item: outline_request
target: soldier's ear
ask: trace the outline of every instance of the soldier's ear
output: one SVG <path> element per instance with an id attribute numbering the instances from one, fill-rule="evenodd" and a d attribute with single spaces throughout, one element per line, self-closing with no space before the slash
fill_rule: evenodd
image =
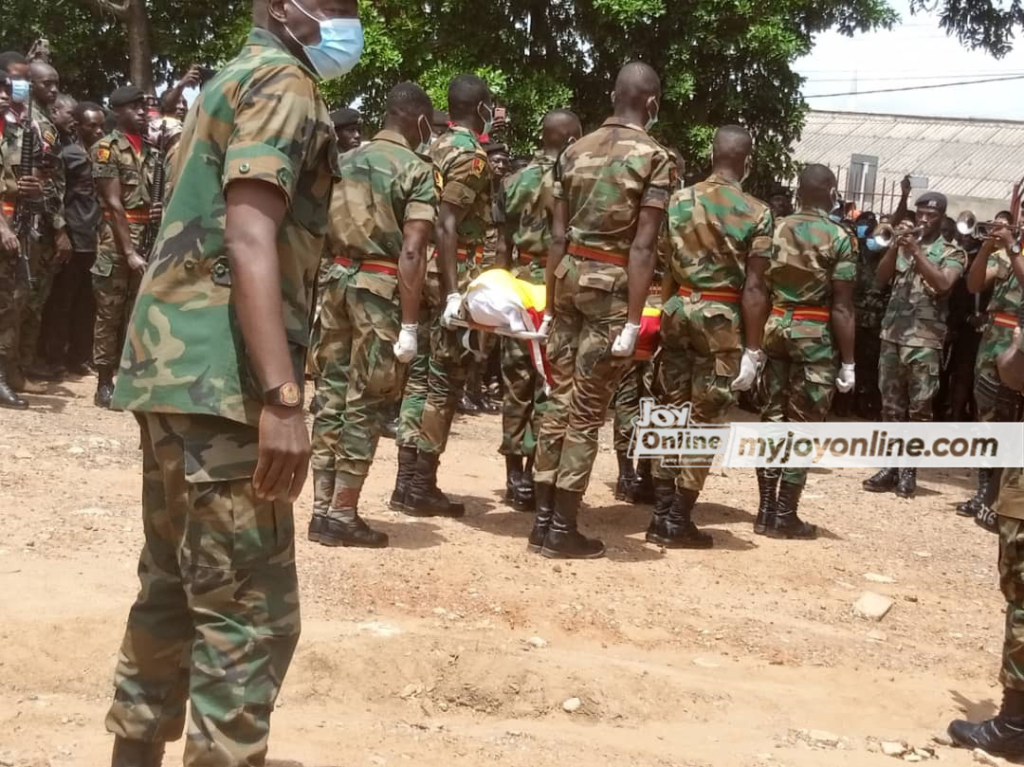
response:
<path id="1" fill-rule="evenodd" d="M 284 7 L 286 0 L 265 0 L 267 13 L 270 19 L 283 24 L 286 17 Z"/>

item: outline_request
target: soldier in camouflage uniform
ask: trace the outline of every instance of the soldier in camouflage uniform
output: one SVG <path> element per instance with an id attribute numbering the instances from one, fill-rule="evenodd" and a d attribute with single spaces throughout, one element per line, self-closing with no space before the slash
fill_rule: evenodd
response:
<path id="1" fill-rule="evenodd" d="M 515 276 L 536 285 L 544 284 L 547 255 L 551 242 L 551 221 L 554 185 L 554 167 L 560 153 L 572 142 L 580 138 L 582 130 L 578 117 L 567 110 L 556 110 L 545 116 L 542 126 L 542 147 L 527 165 L 506 180 L 495 204 L 496 218 L 500 219 L 503 241 L 499 247 L 499 266 L 510 268 Z M 501 366 L 504 388 L 502 415 L 503 436 L 500 451 L 506 461 L 506 500 L 520 511 L 534 510 L 533 473 L 537 429 L 547 401 L 544 385 L 531 360 L 527 344 L 520 340 L 506 337 L 501 339 Z"/>
<path id="2" fill-rule="evenodd" d="M 892 292 L 882 324 L 879 382 L 883 406 L 883 422 L 932 421 L 932 403 L 938 389 L 942 352 L 947 329 L 948 295 L 966 267 L 966 255 L 958 246 L 945 240 L 940 231 L 946 208 L 946 196 L 929 192 L 917 200 L 917 224 L 923 227 L 919 240 L 914 234 L 901 236 L 890 246 L 878 266 L 877 280 L 880 285 L 892 284 Z M 881 470 L 864 482 L 864 489 L 874 492 L 894 491 L 901 497 L 912 497 L 916 491 L 916 468 L 888 468 Z"/>
<path id="3" fill-rule="evenodd" d="M 691 424 L 712 425 L 723 423 L 734 400 L 730 386 L 749 388 L 761 353 L 761 332 L 768 307 L 764 276 L 771 258 L 773 225 L 769 206 L 742 191 L 742 184 L 751 167 L 752 140 L 748 132 L 740 126 L 723 126 L 714 135 L 711 175 L 704 181 L 674 193 L 667 212 L 671 249 L 669 266 L 675 293 L 664 306 L 661 322 L 661 348 L 654 390 L 660 404 L 679 406 L 691 402 Z M 712 536 L 698 531 L 691 520 L 692 510 L 708 476 L 711 461 L 674 468 L 664 464 L 654 467 L 655 508 L 646 540 L 670 548 L 711 548 Z M 744 318 L 755 317 L 745 340 L 741 335 L 741 323 Z M 747 368 L 743 380 L 736 381 L 744 356 Z"/>
<path id="4" fill-rule="evenodd" d="M 947 730 L 953 742 L 965 748 L 980 749 L 988 753 L 1014 757 L 1024 756 L 1024 468 L 1015 467 L 1003 470 L 996 509 L 999 539 L 999 570 L 1001 590 L 1006 600 L 1005 630 L 999 681 L 1003 688 L 1002 706 L 994 717 L 978 723 L 961 720 L 952 721 Z M 996 362 L 999 383 L 1021 393 L 1024 389 L 1024 350 L 1021 346 L 1024 336 L 1018 336 Z M 1024 264 L 1019 256 L 1012 257 L 1011 268 L 1019 286 L 1024 278 Z"/>
<path id="5" fill-rule="evenodd" d="M 835 388 L 849 393 L 855 386 L 855 322 L 853 301 L 857 263 L 851 237 L 842 227 L 829 219 L 827 211 L 835 204 L 836 180 L 831 170 L 821 165 L 808 165 L 800 174 L 798 193 L 801 211 L 782 220 L 774 235 L 773 254 L 767 275 L 772 307 L 764 332 L 764 350 L 768 358 L 762 382 L 767 400 L 760 419 L 764 422 L 810 422 L 825 420 Z M 807 472 L 807 468 L 787 468 L 782 471 L 774 503 L 760 509 L 754 530 L 778 538 L 810 539 L 817 536 L 817 527 L 800 520 L 797 511 Z M 843 363 L 837 376 L 837 352 Z"/>
<path id="6" fill-rule="evenodd" d="M 1008 211 L 996 215 L 996 220 L 1007 226 L 993 230 L 991 236 L 983 242 L 968 270 L 966 284 L 970 293 L 979 294 L 992 290 L 981 340 L 976 358 L 974 376 L 974 393 L 978 421 L 987 422 L 998 420 L 994 395 L 1000 384 L 995 360 L 1011 346 L 1022 298 L 1021 286 L 1012 267 L 1012 259 L 1019 257 L 1021 248 L 1011 228 L 1012 216 Z M 971 499 L 957 506 L 957 515 L 975 518 L 978 523 L 992 532 L 998 532 L 998 525 L 993 506 L 998 493 L 1001 470 L 983 467 L 978 469 L 977 491 Z"/>
<path id="7" fill-rule="evenodd" d="M 305 53 L 333 15 L 357 16 L 355 0 L 269 0 L 264 28 L 253 29 L 242 52 L 207 83 L 189 113 L 170 200 L 132 313 L 112 407 L 133 411 L 142 427 L 144 544 L 139 567 L 141 590 L 129 618 L 116 672 L 114 700 L 105 724 L 116 737 L 113 764 L 119 767 L 158 767 L 165 743 L 181 737 L 188 701 L 192 713 L 184 755 L 184 765 L 260 765 L 265 763 L 271 714 L 300 633 L 292 504 L 302 489 L 308 469 L 309 439 L 302 406 L 302 384 L 315 275 L 322 254 L 337 156 L 328 111 L 319 93 L 317 78 L 340 75 L 338 59 L 319 57 L 316 70 Z M 359 58 L 359 46 L 346 57 L 348 68 Z"/>
<path id="8" fill-rule="evenodd" d="M 566 149 L 557 165 L 551 249 L 547 266 L 547 302 L 542 329 L 549 330 L 547 357 L 553 381 L 552 401 L 540 424 L 534 470 L 537 516 L 528 547 L 552 558 L 592 558 L 604 556 L 603 542 L 585 538 L 577 529 L 578 510 L 589 481 L 598 448 L 598 432 L 619 381 L 632 362 L 644 307 L 656 262 L 657 240 L 675 178 L 675 168 L 670 153 L 647 134 L 657 120 L 661 91 L 660 78 L 648 65 L 634 61 L 620 70 L 613 95 L 614 114 L 597 129 Z"/>
<path id="9" fill-rule="evenodd" d="M 159 216 L 159 211 L 151 209 L 152 182 L 157 155 L 143 138 L 145 131 L 145 94 L 134 85 L 116 89 L 109 99 L 117 120 L 117 128 L 94 145 L 90 151 L 97 188 L 104 218 L 99 231 L 97 257 L 91 270 L 96 309 L 94 328 L 93 361 L 99 378 L 94 402 L 97 407 L 109 407 L 113 390 L 113 377 L 128 316 L 135 299 L 146 256 L 137 250 L 152 216 Z"/>
<path id="10" fill-rule="evenodd" d="M 448 104 L 453 125 L 434 142 L 430 149 L 441 189 L 434 255 L 429 258 L 424 292 L 429 318 L 424 317 L 429 328 L 429 362 L 414 361 L 405 396 L 396 440 L 399 446 L 399 466 L 391 507 L 413 516 L 464 516 L 464 505 L 450 501 L 436 486 L 439 458 L 445 448 L 456 408 L 461 397 L 471 355 L 461 343 L 460 334 L 450 328 L 448 321 L 461 313 L 461 294 L 470 282 L 487 228 L 491 225 L 491 181 L 487 156 L 477 136 L 490 128 L 493 120 L 492 98 L 485 81 L 473 75 L 459 75 L 449 85 Z"/>
<path id="11" fill-rule="evenodd" d="M 41 61 L 33 61 L 30 70 L 32 85 L 32 117 L 42 139 L 42 168 L 45 181 L 44 186 L 45 213 L 39 233 L 40 237 L 31 249 L 31 269 L 33 281 L 23 309 L 19 337 L 18 363 L 22 372 L 32 378 L 51 378 L 52 372 L 36 364 L 36 356 L 42 325 L 43 312 L 58 268 L 71 257 L 72 248 L 64 216 L 65 173 L 60 155 L 59 133 L 51 118 L 50 110 L 59 94 L 59 75 L 53 67 Z"/>
<path id="12" fill-rule="evenodd" d="M 17 206 L 26 202 L 28 195 L 42 199 L 42 184 L 37 176 L 19 180 L 18 171 L 20 164 L 24 131 L 19 122 L 7 119 L 11 114 L 11 80 L 6 74 L 0 73 L 0 196 L 0 319 L 0 407 L 18 410 L 28 409 L 29 404 L 12 389 L 10 382 L 17 356 L 17 341 L 21 315 L 28 289 L 19 260 L 20 256 L 20 242 L 14 228 L 14 216 Z"/>
<path id="13" fill-rule="evenodd" d="M 877 284 L 876 275 L 881 256 L 884 250 L 874 239 L 873 233 L 876 222 L 873 214 L 865 213 L 859 218 L 856 227 L 859 239 L 857 277 L 855 292 L 856 331 L 855 352 L 858 375 L 855 400 L 858 416 L 872 421 L 880 416 L 881 401 L 878 386 L 878 370 L 881 323 L 889 300 L 890 286 Z"/>
<path id="14" fill-rule="evenodd" d="M 371 529 L 357 514 L 359 495 L 371 465 L 389 405 L 400 400 L 406 364 L 415 356 L 426 247 L 433 233 L 437 202 L 433 166 L 414 152 L 425 152 L 430 136 L 430 119 L 433 109 L 430 99 L 417 84 L 401 83 L 388 95 L 384 128 L 369 142 L 341 156 L 341 177 L 333 193 L 328 251 L 334 258 L 324 289 L 313 353 L 316 358 L 318 410 L 312 427 L 314 508 L 308 539 L 329 546 L 385 547 L 388 537 Z"/>

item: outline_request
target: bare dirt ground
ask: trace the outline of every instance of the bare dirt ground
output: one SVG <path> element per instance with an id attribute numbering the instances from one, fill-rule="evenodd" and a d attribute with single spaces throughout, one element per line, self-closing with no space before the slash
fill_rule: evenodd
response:
<path id="1" fill-rule="evenodd" d="M 460 418 L 441 471 L 442 487 L 469 503 L 466 520 L 411 521 L 385 509 L 395 467 L 395 445 L 384 441 L 363 501 L 363 514 L 392 537 L 388 551 L 333 550 L 298 542 L 304 633 L 273 721 L 271 759 L 313 767 L 350 765 L 626 767 L 893 764 L 878 744 L 892 739 L 923 747 L 952 717 L 994 712 L 1003 615 L 995 568 L 996 538 L 952 513 L 971 485 L 967 472 L 922 471 L 917 500 L 868 495 L 859 490 L 864 471 L 814 472 L 800 513 L 828 530 L 818 542 L 778 542 L 753 536 L 751 529 L 757 489 L 752 471 L 713 473 L 696 518 L 715 535 L 714 551 L 664 552 L 642 542 L 649 511 L 613 501 L 614 455 L 602 451 L 583 515 L 585 531 L 603 536 L 610 556 L 597 562 L 557 563 L 526 553 L 524 540 L 532 518 L 502 506 L 503 473 L 497 416 Z M 0 617 L 0 766 L 108 764 L 110 739 L 102 728 L 122 626 L 137 585 L 134 571 L 141 540 L 138 438 L 134 418 L 92 407 L 93 379 L 55 386 L 26 413 L 0 412 Z M 896 604 L 880 624 L 852 616 L 851 605 L 867 589 L 891 596 Z M 938 757 L 946 764 L 970 765 L 971 753 L 939 746 Z M 311 503 L 309 482 L 295 514 L 303 534 Z M 179 743 L 164 762 L 181 763 Z M 563 704 L 574 697 L 580 708 L 569 714 Z"/>

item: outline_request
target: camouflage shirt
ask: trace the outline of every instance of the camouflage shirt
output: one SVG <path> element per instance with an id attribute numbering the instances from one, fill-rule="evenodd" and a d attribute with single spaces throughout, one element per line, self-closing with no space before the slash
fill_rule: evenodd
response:
<path id="1" fill-rule="evenodd" d="M 492 225 L 491 196 L 491 175 L 486 153 L 476 136 L 469 129 L 459 126 L 453 126 L 436 140 L 430 150 L 430 156 L 440 173 L 441 201 L 468 211 L 458 227 L 458 241 L 460 245 L 477 246 L 483 244 L 488 227 Z"/>
<path id="2" fill-rule="evenodd" d="M 876 281 L 877 269 L 884 252 L 873 252 L 865 246 L 859 250 L 854 303 L 855 307 L 856 325 L 862 328 L 872 329 L 877 332 L 880 328 L 890 294 L 890 286 L 879 287 Z"/>
<path id="3" fill-rule="evenodd" d="M 555 155 L 541 151 L 536 153 L 529 164 L 506 179 L 503 186 L 501 201 L 506 225 L 519 251 L 541 257 L 546 257 L 551 241 L 551 212 L 553 203 Z"/>
<path id="4" fill-rule="evenodd" d="M 996 278 L 988 308 L 989 313 L 998 312 L 1008 313 L 1016 316 L 1022 300 L 1022 289 L 1012 268 L 1010 259 L 1005 250 L 1001 249 L 989 255 L 987 267 L 996 270 Z"/>
<path id="5" fill-rule="evenodd" d="M 117 179 L 120 183 L 122 205 L 126 212 L 133 244 L 138 247 L 147 224 L 154 170 L 158 154 L 143 140 L 141 144 L 141 152 L 136 152 L 125 134 L 116 129 L 95 144 L 90 151 L 94 179 Z M 110 256 L 105 253 L 100 255 L 94 269 L 95 273 L 110 275 L 109 265 L 104 263 Z M 100 240 L 104 239 L 103 230 L 111 225 L 105 214 L 101 227 Z M 108 235 L 107 240 L 113 241 Z"/>
<path id="6" fill-rule="evenodd" d="M 415 154 L 401 134 L 383 129 L 369 142 L 341 156 L 340 161 L 341 178 L 335 185 L 331 205 L 331 221 L 328 236 L 328 247 L 331 255 L 357 259 L 381 259 L 398 262 L 403 242 L 403 226 L 407 221 L 418 220 L 433 223 L 436 219 L 437 200 L 433 166 Z"/>
<path id="7" fill-rule="evenodd" d="M 59 133 L 49 117 L 49 111 L 36 100 L 33 100 L 32 113 L 33 122 L 42 141 L 42 169 L 44 173 L 44 192 L 46 219 L 53 229 L 61 229 L 66 226 L 63 197 L 65 189 L 65 175 L 63 163 L 60 157 L 60 148 Z"/>
<path id="8" fill-rule="evenodd" d="M 882 323 L 881 339 L 906 346 L 939 349 L 943 347 L 947 329 L 948 295 L 939 296 L 925 281 L 915 266 L 913 258 L 901 252 L 897 255 L 890 299 Z M 926 256 L 939 270 L 952 269 L 959 275 L 966 269 L 966 254 L 957 246 L 940 237 L 927 248 Z"/>
<path id="9" fill-rule="evenodd" d="M 831 306 L 832 281 L 855 281 L 857 264 L 850 236 L 841 226 L 831 221 L 825 212 L 817 210 L 799 212 L 782 220 L 774 235 L 772 260 L 767 273 L 767 280 L 773 304 L 781 307 L 798 305 Z"/>
<path id="10" fill-rule="evenodd" d="M 16 122 L 6 121 L 0 114 L 0 163 L 2 163 L 2 179 L 0 179 L 0 196 L 5 203 L 14 204 L 18 196 L 17 179 L 17 171 L 20 163 L 22 132 L 21 128 Z"/>
<path id="11" fill-rule="evenodd" d="M 770 208 L 763 202 L 743 192 L 740 185 L 713 175 L 704 181 L 674 193 L 669 204 L 667 217 L 672 246 L 670 264 L 675 281 L 680 285 L 707 290 L 724 288 L 741 289 L 745 280 L 745 265 L 749 257 L 771 258 L 772 249 L 773 223 Z"/>
<path id="12" fill-rule="evenodd" d="M 139 411 L 206 414 L 257 425 L 264 401 L 261 385 L 250 366 L 240 327 L 232 307 L 232 277 L 225 247 L 225 189 L 236 180 L 260 181 L 279 189 L 288 205 L 277 236 L 283 321 L 297 382 L 303 379 L 315 274 L 323 251 L 336 158 L 331 120 L 313 74 L 268 31 L 253 29 L 242 52 L 206 84 L 186 119 L 175 175 L 175 191 L 168 204 L 152 256 L 142 280 L 128 332 L 113 400 L 115 408 Z"/>
<path id="13" fill-rule="evenodd" d="M 640 208 L 649 207 L 664 210 L 676 181 L 676 167 L 671 155 L 640 126 L 625 123 L 612 116 L 601 127 L 577 141 L 563 153 L 556 172 L 555 198 L 566 200 L 569 209 L 568 238 L 573 243 L 627 257 L 635 237 Z"/>

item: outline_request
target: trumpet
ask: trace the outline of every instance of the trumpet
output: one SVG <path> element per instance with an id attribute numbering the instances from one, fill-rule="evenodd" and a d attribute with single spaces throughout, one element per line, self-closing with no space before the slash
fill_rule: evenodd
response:
<path id="1" fill-rule="evenodd" d="M 970 236 L 979 240 L 988 239 L 995 230 L 1003 228 L 1010 229 L 1016 237 L 1020 237 L 1021 227 L 995 220 L 979 222 L 976 216 L 972 211 L 966 210 L 958 216 L 956 224 L 957 231 L 964 236 Z"/>
<path id="2" fill-rule="evenodd" d="M 874 231 L 873 236 L 877 244 L 883 248 L 887 248 L 895 241 L 901 237 L 909 235 L 919 237 L 924 231 L 924 226 L 919 226 L 907 229 L 900 229 L 898 230 L 891 225 L 886 223 L 882 223 L 877 226 Z"/>

